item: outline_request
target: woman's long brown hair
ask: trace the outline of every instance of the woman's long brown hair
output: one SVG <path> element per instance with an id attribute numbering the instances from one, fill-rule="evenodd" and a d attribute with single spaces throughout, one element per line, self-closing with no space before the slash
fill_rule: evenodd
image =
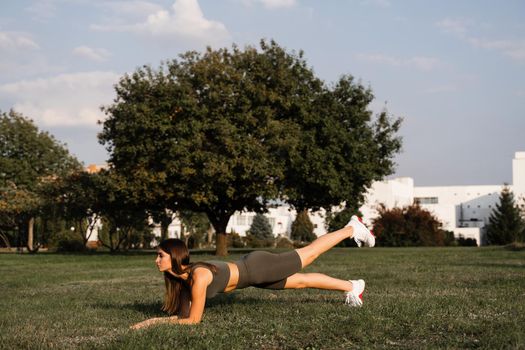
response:
<path id="1" fill-rule="evenodd" d="M 190 263 L 190 258 L 189 251 L 185 243 L 179 239 L 166 239 L 159 244 L 158 248 L 170 255 L 171 259 L 172 271 L 179 276 L 188 273 L 188 277 L 186 280 L 176 277 L 168 272 L 164 272 L 166 291 L 164 303 L 162 310 L 166 312 L 170 315 L 176 315 L 182 318 L 187 318 L 189 314 L 191 299 L 191 287 L 194 269 L 199 266 L 205 266 L 215 273 L 217 272 L 216 266 L 202 262 Z M 181 268 L 183 264 L 187 267 L 185 269 Z"/>

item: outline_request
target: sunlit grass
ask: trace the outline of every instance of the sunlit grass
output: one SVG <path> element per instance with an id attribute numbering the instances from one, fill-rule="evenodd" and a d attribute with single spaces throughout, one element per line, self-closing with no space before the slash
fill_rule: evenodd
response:
<path id="1" fill-rule="evenodd" d="M 525 348 L 525 251 L 512 251 L 497 247 L 486 248 L 334 249 L 320 258 L 305 271 L 326 273 L 344 279 L 362 278 L 366 279 L 365 306 L 359 309 L 345 307 L 343 293 L 316 290 L 274 291 L 251 288 L 216 297 L 208 302 L 203 322 L 196 326 L 165 325 L 139 331 L 129 331 L 129 325 L 149 317 L 162 316 L 160 308 L 163 292 L 163 281 L 153 264 L 154 255 L 60 255 L 50 254 L 30 255 L 0 254 L 0 348 L 66 348 L 251 349 L 312 348 L 319 349 L 382 348 Z M 208 255 L 198 255 L 195 260 L 217 259 Z M 227 260 L 239 258 L 239 254 L 229 256 Z"/>

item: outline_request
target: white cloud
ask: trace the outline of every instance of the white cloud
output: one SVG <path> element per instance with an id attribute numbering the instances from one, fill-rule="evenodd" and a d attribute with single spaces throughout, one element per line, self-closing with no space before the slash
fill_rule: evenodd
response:
<path id="1" fill-rule="evenodd" d="M 440 63 L 439 59 L 433 57 L 417 56 L 409 59 L 405 61 L 405 65 L 412 66 L 416 67 L 417 69 L 425 71 L 429 71 L 433 70 L 438 67 Z"/>
<path id="2" fill-rule="evenodd" d="M 257 0 L 261 3 L 267 8 L 271 9 L 282 8 L 288 8 L 292 7 L 296 5 L 296 0 Z"/>
<path id="3" fill-rule="evenodd" d="M 238 0 L 240 1 L 246 6 L 251 6 L 255 4 L 262 4 L 265 8 L 270 9 L 289 8 L 293 7 L 297 5 L 297 0 Z"/>
<path id="4" fill-rule="evenodd" d="M 55 71 L 57 67 L 49 63 L 44 55 L 43 51 L 33 39 L 30 34 L 19 32 L 0 31 L 0 81 L 8 81 L 12 79 L 21 79 L 22 76 L 29 76 L 37 73 Z"/>
<path id="5" fill-rule="evenodd" d="M 473 23 L 473 21 L 469 19 L 456 19 L 446 18 L 442 20 L 435 23 L 440 28 L 445 32 L 454 34 L 460 36 L 464 36 L 467 30 Z"/>
<path id="6" fill-rule="evenodd" d="M 0 85 L 0 98 L 6 98 L 14 101 L 13 108 L 45 126 L 82 126 L 97 127 L 97 121 L 103 119 L 104 115 L 100 110 L 100 106 L 111 103 L 114 94 L 113 85 L 118 82 L 119 75 L 112 72 L 95 71 L 69 74 L 62 74 L 51 78 L 20 81 L 13 83 Z"/>
<path id="7" fill-rule="evenodd" d="M 447 18 L 436 23 L 437 26 L 446 32 L 451 33 L 468 43 L 473 47 L 500 52 L 504 55 L 509 57 L 514 60 L 525 62 L 525 40 L 520 40 L 500 39 L 496 40 L 492 39 L 480 38 L 468 33 L 470 27 L 476 24 L 472 20 L 464 19 L 453 19 Z"/>
<path id="8" fill-rule="evenodd" d="M 170 38 L 174 37 L 183 40 L 196 41 L 207 44 L 222 44 L 230 40 L 230 35 L 224 24 L 220 22 L 206 19 L 199 5 L 197 0 L 176 0 L 172 6 L 171 11 L 162 9 L 148 15 L 145 21 L 133 24 L 115 25 L 111 24 L 107 25 L 95 25 L 91 27 L 96 30 L 109 31 L 134 32 L 138 34 L 148 35 L 157 38 Z"/>
<path id="9" fill-rule="evenodd" d="M 491 50 L 495 50 L 500 52 L 509 57 L 517 61 L 525 61 L 525 40 L 521 41 L 515 40 L 494 40 L 475 38 L 469 38 L 468 42 L 475 47 Z"/>
<path id="10" fill-rule="evenodd" d="M 28 34 L 15 32 L 0 32 L 0 49 L 5 50 L 10 50 L 8 51 L 17 50 L 38 49 L 39 47 L 32 39 Z"/>
<path id="11" fill-rule="evenodd" d="M 417 56 L 410 58 L 399 58 L 387 55 L 381 54 L 356 54 L 355 58 L 362 61 L 381 64 L 396 67 L 412 67 L 424 71 L 429 71 L 433 70 L 441 65 L 441 63 L 439 59 L 432 57 L 421 56 Z"/>
<path id="12" fill-rule="evenodd" d="M 102 62 L 107 60 L 111 55 L 107 50 L 100 48 L 92 48 L 85 46 L 79 46 L 74 49 L 73 52 L 74 55 L 81 57 L 98 62 Z"/>
<path id="13" fill-rule="evenodd" d="M 44 21 L 48 20 L 56 15 L 56 0 L 36 0 L 30 5 L 25 9 L 32 14 L 33 18 L 39 20 Z"/>

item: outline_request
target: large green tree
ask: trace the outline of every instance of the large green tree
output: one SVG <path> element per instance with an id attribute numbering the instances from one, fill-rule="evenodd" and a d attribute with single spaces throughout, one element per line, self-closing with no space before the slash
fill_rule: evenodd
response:
<path id="1" fill-rule="evenodd" d="M 217 255 L 227 255 L 225 230 L 230 217 L 236 211 L 264 211 L 269 201 L 280 198 L 299 210 L 324 208 L 328 209 L 344 201 L 359 202 L 367 186 L 393 171 L 393 157 L 400 147 L 400 140 L 395 136 L 401 121 L 389 119 L 385 112 L 374 118 L 368 107 L 373 98 L 371 91 L 356 82 L 349 76 L 343 76 L 335 85 L 328 85 L 316 77 L 301 53 L 288 52 L 274 42 L 262 41 L 259 48 L 250 47 L 189 52 L 163 64 L 157 69 L 146 66 L 122 78 L 116 87 L 117 96 L 113 104 L 104 108 L 107 116 L 100 139 L 110 153 L 110 162 L 140 196 L 144 204 L 153 206 L 160 202 L 172 211 L 187 210 L 206 213 L 217 233 Z"/>
<path id="2" fill-rule="evenodd" d="M 488 244 L 507 244 L 523 240 L 522 234 L 525 227 L 524 219 L 521 215 L 519 206 L 515 203 L 514 196 L 512 192 L 506 184 L 502 190 L 499 197 L 499 202 L 493 210 L 489 218 L 489 224 L 487 228 L 487 238 Z"/>
<path id="3" fill-rule="evenodd" d="M 33 225 L 35 216 L 39 213 L 40 206 L 45 198 L 41 192 L 42 185 L 59 177 L 64 176 L 70 172 L 81 168 L 81 164 L 68 152 L 67 148 L 47 132 L 40 131 L 34 122 L 21 114 L 12 110 L 6 113 L 0 113 L 0 201 L 8 202 L 8 206 L 0 207 L 4 216 L 11 216 L 11 220 L 19 227 L 19 234 L 27 232 L 27 244 L 29 250 L 33 251 Z M 9 195 L 21 200 L 14 204 L 9 199 Z"/>

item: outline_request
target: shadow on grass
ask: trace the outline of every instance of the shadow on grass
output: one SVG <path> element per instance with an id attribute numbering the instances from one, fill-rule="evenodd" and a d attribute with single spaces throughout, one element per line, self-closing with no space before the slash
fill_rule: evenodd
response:
<path id="1" fill-rule="evenodd" d="M 317 304 L 322 301 L 324 303 L 338 303 L 342 302 L 331 298 L 324 298 L 320 300 L 319 296 L 311 295 L 300 295 L 292 296 L 289 294 L 281 297 L 276 293 L 270 293 L 265 296 L 259 297 L 243 296 L 239 293 L 220 294 L 206 302 L 206 309 L 212 309 L 218 307 L 222 307 L 235 304 L 242 305 L 247 305 L 251 306 L 259 304 L 270 304 L 274 307 L 281 308 L 287 308 L 291 303 L 310 304 Z M 126 309 L 141 313 L 147 318 L 154 317 L 162 317 L 167 315 L 161 309 L 163 305 L 159 302 L 143 302 L 137 301 L 132 303 L 125 303 L 99 302 L 92 304 L 92 308 L 97 308 L 109 310 L 119 310 Z"/>
<path id="2" fill-rule="evenodd" d="M 271 304 L 276 307 L 288 308 L 290 304 L 317 304 L 321 302 L 324 303 L 339 303 L 342 301 L 329 295 L 321 298 L 319 295 L 314 295 L 294 294 L 290 290 L 281 294 L 279 291 L 262 294 L 258 297 L 242 295 L 242 292 L 226 294 L 221 294 L 207 301 L 206 308 L 220 307 L 233 304 L 244 305 Z"/>
<path id="3" fill-rule="evenodd" d="M 123 303 L 102 302 L 98 302 L 91 305 L 94 308 L 109 310 L 118 310 L 127 309 L 139 312 L 143 314 L 148 317 L 166 316 L 165 314 L 161 309 L 162 305 L 158 302 L 153 302 L 147 303 L 143 302 Z"/>

